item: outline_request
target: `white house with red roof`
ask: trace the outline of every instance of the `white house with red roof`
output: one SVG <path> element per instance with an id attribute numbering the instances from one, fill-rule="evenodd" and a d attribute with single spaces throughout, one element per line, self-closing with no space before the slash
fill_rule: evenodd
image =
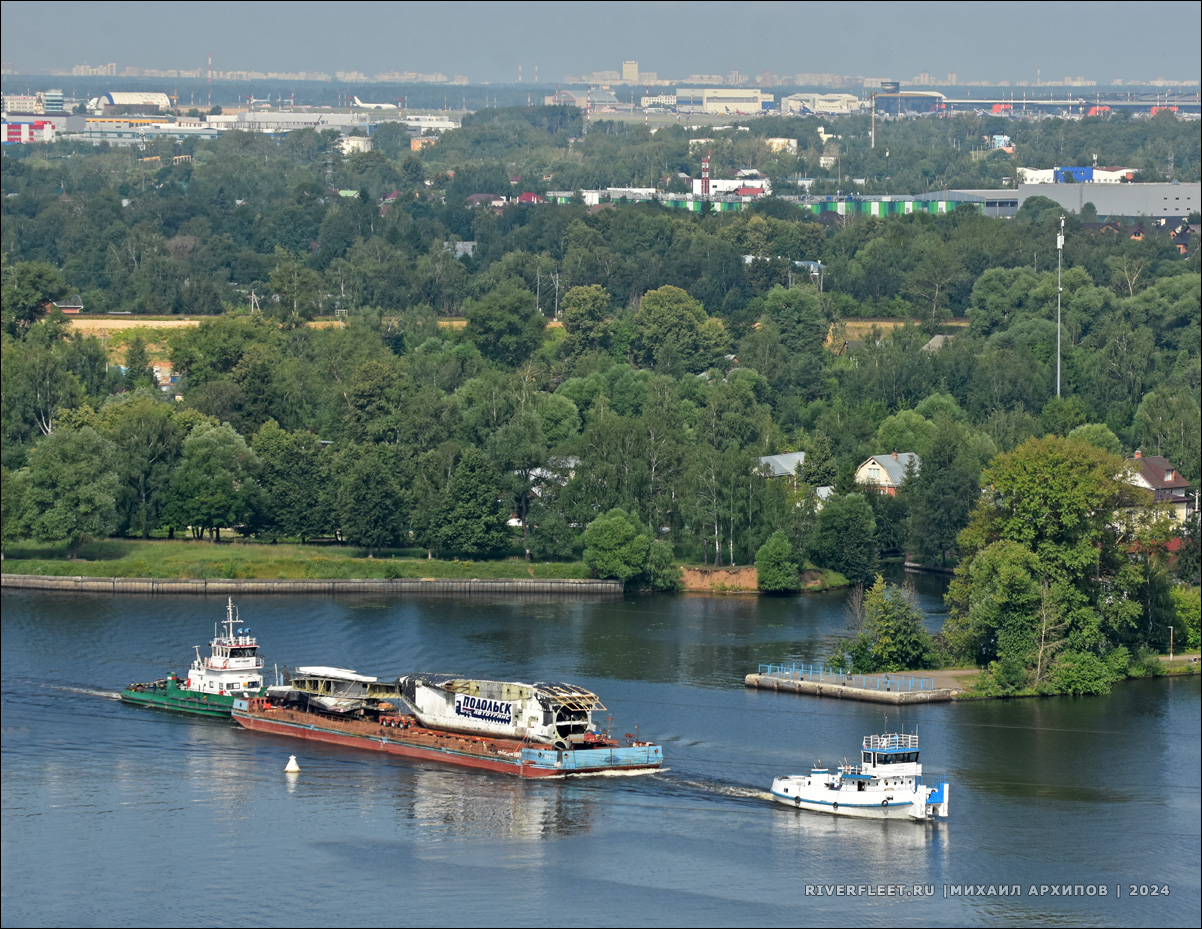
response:
<path id="1" fill-rule="evenodd" d="M 1168 459 L 1161 456 L 1144 455 L 1137 450 L 1134 457 L 1128 461 L 1134 466 L 1134 484 L 1152 492 L 1154 502 L 1166 506 L 1172 519 L 1179 522 L 1184 522 L 1192 508 L 1188 491 L 1191 485 Z"/>

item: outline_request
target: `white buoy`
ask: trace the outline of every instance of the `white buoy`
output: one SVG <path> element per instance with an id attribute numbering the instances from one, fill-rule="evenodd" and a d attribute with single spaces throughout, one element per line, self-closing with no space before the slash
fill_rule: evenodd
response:
<path id="1" fill-rule="evenodd" d="M 291 755 L 288 763 L 285 768 L 285 773 L 290 774 L 296 774 L 300 773 L 300 768 L 297 762 L 295 755 Z"/>

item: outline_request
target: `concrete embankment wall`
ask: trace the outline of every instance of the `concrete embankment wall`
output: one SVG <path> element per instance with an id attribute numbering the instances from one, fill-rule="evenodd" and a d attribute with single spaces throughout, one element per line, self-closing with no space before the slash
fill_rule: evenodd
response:
<path id="1" fill-rule="evenodd" d="M 2 574 L 0 578 L 0 587 L 94 593 L 163 595 L 172 594 L 206 595 L 259 594 L 339 594 L 343 593 L 493 595 L 520 596 L 617 597 L 623 594 L 623 582 L 615 580 L 561 579 L 180 579 L 72 577 Z"/>
<path id="2" fill-rule="evenodd" d="M 817 696 L 901 705 L 951 701 L 955 692 L 945 689 L 914 691 L 886 691 L 862 688 L 832 683 L 822 683 L 804 680 L 792 680 L 752 673 L 745 677 L 745 687 L 750 688 Z"/>

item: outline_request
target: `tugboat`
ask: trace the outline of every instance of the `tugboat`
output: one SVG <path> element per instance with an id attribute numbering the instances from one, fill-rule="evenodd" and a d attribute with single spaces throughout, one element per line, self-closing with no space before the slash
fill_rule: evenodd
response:
<path id="1" fill-rule="evenodd" d="M 948 817 L 948 783 L 926 786 L 922 778 L 922 767 L 919 763 L 918 734 L 889 733 L 866 736 L 863 741 L 861 765 L 845 764 L 834 769 L 817 765 L 806 775 L 788 775 L 775 778 L 771 790 L 774 801 L 801 809 L 862 818 L 925 820 Z"/>
<path id="2" fill-rule="evenodd" d="M 128 703 L 207 717 L 230 718 L 235 698 L 247 698 L 261 693 L 263 688 L 263 660 L 259 656 L 257 642 L 248 629 L 236 628 L 239 613 L 229 598 L 223 632 L 215 626 L 209 656 L 202 657 L 199 646 L 195 646 L 196 656 L 190 667 L 188 677 L 182 681 L 175 672 L 162 679 L 147 683 L 132 684 L 121 692 L 121 700 Z"/>

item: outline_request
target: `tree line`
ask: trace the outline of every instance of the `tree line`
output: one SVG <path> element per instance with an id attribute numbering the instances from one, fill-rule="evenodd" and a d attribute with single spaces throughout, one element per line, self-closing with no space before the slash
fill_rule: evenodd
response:
<path id="1" fill-rule="evenodd" d="M 156 171 L 143 196 L 125 152 L 90 151 L 53 165 L 5 161 L 2 390 L 4 545 L 29 537 L 78 544 L 96 535 L 217 534 L 226 527 L 264 539 L 339 538 L 372 552 L 403 547 L 441 557 L 486 558 L 510 553 L 542 560 L 585 557 L 598 572 L 671 588 L 675 562 L 782 565 L 786 584 L 807 561 L 873 588 L 880 557 L 899 554 L 960 567 L 947 632 L 923 654 L 992 664 L 999 688 L 1058 687 L 1102 677 L 1094 664 L 1061 678 L 1048 670 L 1089 655 L 1113 671 L 1118 648 L 1160 647 L 1188 610 L 1173 599 L 1164 527 L 1137 537 L 1098 523 L 1079 539 L 1071 569 L 991 515 L 1017 498 L 1003 491 L 1009 461 L 1039 459 L 1045 443 L 1073 441 L 1072 457 L 1109 456 L 1083 473 L 1117 475 L 1135 448 L 1168 456 L 1196 487 L 1199 480 L 1199 354 L 1202 283 L 1196 261 L 1157 241 L 1085 233 L 1071 217 L 1063 287 L 1062 394 L 1055 389 L 1056 277 L 1049 261 L 1060 209 L 1032 200 L 1012 222 L 962 212 L 820 225 L 778 201 L 739 215 L 680 215 L 655 206 L 622 205 L 592 213 L 578 205 L 467 210 L 467 196 L 510 180 L 505 167 L 469 163 L 434 176 L 413 157 L 331 160 L 336 183 L 357 170 L 360 194 L 337 197 L 323 177 L 323 137 L 295 132 L 282 140 L 224 137 L 191 164 Z M 71 291 L 112 310 L 180 312 L 205 293 L 199 327 L 136 334 L 114 347 L 80 335 L 44 307 Z M 860 461 L 894 451 L 916 451 L 922 463 L 896 496 L 863 493 L 852 478 Z M 869 646 L 908 614 L 893 592 L 867 598 L 860 663 L 890 664 Z M 758 469 L 760 456 L 791 450 L 807 452 L 799 474 L 768 481 Z M 847 329 L 849 317 L 894 315 L 906 324 L 858 336 Z M 148 366 L 155 352 L 168 358 L 180 382 L 165 395 Z M 992 606 L 978 595 L 998 578 L 1023 580 Z M 1188 537 L 1176 561 L 1196 584 L 1196 551 Z M 306 326 L 317 313 L 345 309 L 335 327 Z M 792 261 L 824 262 L 822 288 Z M 459 257 L 446 243 L 471 238 L 475 252 Z M 402 199 L 378 202 L 399 178 Z"/>

